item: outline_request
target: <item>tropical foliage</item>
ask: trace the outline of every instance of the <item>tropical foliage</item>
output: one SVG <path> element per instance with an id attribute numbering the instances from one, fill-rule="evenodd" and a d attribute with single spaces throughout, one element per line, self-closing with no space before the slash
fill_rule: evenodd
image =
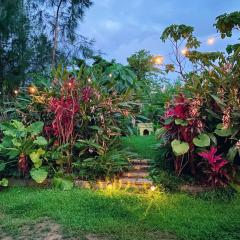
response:
<path id="1" fill-rule="evenodd" d="M 164 144 L 168 150 L 166 154 L 168 161 L 172 161 L 176 175 L 189 174 L 202 184 L 209 184 L 215 187 L 224 186 L 228 185 L 231 181 L 236 181 L 239 173 L 239 141 L 240 137 L 239 132 L 239 76 L 240 68 L 239 55 L 240 49 L 237 43 L 229 55 L 222 53 L 204 53 L 188 50 L 187 58 L 191 62 L 199 67 L 195 68 L 190 72 L 182 75 L 185 82 L 182 86 L 181 93 L 175 96 L 170 103 L 167 104 L 164 116 L 161 120 L 164 127 L 157 131 L 158 137 L 164 137 Z M 186 40 L 186 47 L 193 47 L 187 46 L 192 39 L 191 35 L 194 29 L 181 25 L 177 27 L 176 25 L 166 29 L 162 36 L 163 41 L 168 37 L 178 41 L 182 38 Z M 235 19 L 240 14 L 236 12 L 232 14 L 219 16 L 215 25 L 222 35 L 222 37 L 231 36 L 232 29 L 239 26 Z M 198 44 L 193 46 L 198 48 Z"/>

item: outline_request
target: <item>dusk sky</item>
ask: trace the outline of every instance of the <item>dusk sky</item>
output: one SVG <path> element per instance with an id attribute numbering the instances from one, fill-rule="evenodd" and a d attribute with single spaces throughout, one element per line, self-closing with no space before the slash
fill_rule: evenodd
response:
<path id="1" fill-rule="evenodd" d="M 215 44 L 211 46 L 206 45 L 206 40 L 210 37 L 215 36 L 217 33 L 213 25 L 216 16 L 228 12 L 240 10 L 240 0 L 95 0 L 94 5 L 91 9 L 87 11 L 84 21 L 81 25 L 80 33 L 86 36 L 95 39 L 95 49 L 98 49 L 105 53 L 105 58 L 109 59 L 113 58 L 124 64 L 126 63 L 126 58 L 135 52 L 141 49 L 147 49 L 153 54 L 165 56 L 167 62 L 171 48 L 168 44 L 163 44 L 160 40 L 160 36 L 163 30 L 171 24 L 184 24 L 193 26 L 195 29 L 195 34 L 200 40 L 204 42 L 201 49 L 205 51 L 224 50 L 224 46 L 231 40 L 222 40 L 218 37 Z"/>

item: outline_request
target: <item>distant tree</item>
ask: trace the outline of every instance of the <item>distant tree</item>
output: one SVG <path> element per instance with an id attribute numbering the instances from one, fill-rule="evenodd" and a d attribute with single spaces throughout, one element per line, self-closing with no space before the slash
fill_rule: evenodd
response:
<path id="1" fill-rule="evenodd" d="M 26 77 L 27 70 L 29 61 L 31 55 L 30 48 L 28 44 L 29 37 L 30 25 L 25 9 L 24 0 L 13 1 L 9 0 L 1 0 L 0 3 L 0 88 L 1 96 L 7 93 L 10 94 L 14 88 L 20 86 L 23 82 Z"/>
<path id="2" fill-rule="evenodd" d="M 200 43 L 197 39 L 193 34 L 194 28 L 190 26 L 184 25 L 185 24 L 177 25 L 173 24 L 166 28 L 163 32 L 160 38 L 164 43 L 165 41 L 169 40 L 172 46 L 172 54 L 173 58 L 171 60 L 173 64 L 166 66 L 173 68 L 174 65 L 174 71 L 181 75 L 182 79 L 186 79 L 184 67 L 186 63 L 186 57 L 191 49 L 195 49 L 199 47 Z"/>
<path id="3" fill-rule="evenodd" d="M 85 10 L 92 6 L 92 1 L 90 0 L 38 0 L 34 2 L 35 8 L 39 17 L 39 21 L 43 23 L 47 30 L 49 30 L 48 34 L 52 35 L 52 46 L 53 44 L 52 53 L 52 67 L 55 67 L 57 60 L 57 55 L 59 44 L 60 42 L 62 47 L 64 46 L 65 51 L 68 50 L 68 56 L 73 52 L 74 53 L 81 50 L 82 53 L 89 53 L 89 46 L 91 45 L 91 41 L 89 41 L 83 36 L 78 34 L 76 30 L 79 26 L 79 22 L 83 20 Z"/>
<path id="4" fill-rule="evenodd" d="M 150 54 L 150 52 L 146 50 L 143 49 L 135 53 L 129 57 L 127 59 L 129 65 L 131 69 L 136 75 L 138 79 L 143 81 L 149 78 L 152 74 L 152 72 L 156 71 L 156 68 L 153 61 L 154 56 Z"/>
<path id="5" fill-rule="evenodd" d="M 236 30 L 239 32 L 240 32 L 240 11 L 236 11 L 228 14 L 226 13 L 221 15 L 216 18 L 216 21 L 214 25 L 216 28 L 220 33 L 222 38 L 231 37 L 232 37 L 233 31 Z M 233 52 L 240 47 L 240 45 L 238 42 L 237 44 L 229 45 L 227 47 L 227 51 L 229 54 Z"/>

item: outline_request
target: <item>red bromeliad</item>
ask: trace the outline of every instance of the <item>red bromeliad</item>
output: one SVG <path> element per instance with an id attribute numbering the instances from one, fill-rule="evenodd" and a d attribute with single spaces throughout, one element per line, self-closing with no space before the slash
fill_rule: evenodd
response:
<path id="1" fill-rule="evenodd" d="M 224 159 L 223 159 L 221 155 L 216 155 L 217 151 L 217 148 L 215 147 L 210 147 L 212 148 L 208 151 L 202 152 L 198 154 L 200 156 L 207 160 L 208 160 L 209 170 L 208 168 L 205 172 L 209 175 L 208 182 L 213 186 L 226 186 L 228 183 L 230 178 L 225 170 L 223 170 L 223 166 L 224 168 L 228 163 L 228 161 Z"/>

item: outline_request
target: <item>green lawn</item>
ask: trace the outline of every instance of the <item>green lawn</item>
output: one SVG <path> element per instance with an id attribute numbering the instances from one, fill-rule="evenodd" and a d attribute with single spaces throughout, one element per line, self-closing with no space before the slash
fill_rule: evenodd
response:
<path id="1" fill-rule="evenodd" d="M 157 153 L 155 149 L 155 145 L 160 142 L 157 140 L 156 139 L 154 135 L 144 136 L 136 136 L 135 135 L 131 136 L 122 138 L 122 144 L 123 148 L 129 149 L 132 152 L 136 153 L 140 157 L 148 159 L 153 159 L 156 155 Z"/>
<path id="2" fill-rule="evenodd" d="M 240 194 L 234 201 L 227 203 L 208 202 L 181 194 L 170 194 L 151 192 L 143 195 L 110 190 L 106 191 L 96 191 L 75 189 L 66 192 L 50 189 L 9 188 L 0 193 L 0 239 L 4 238 L 3 232 L 9 236 L 11 234 L 16 238 L 23 232 L 21 225 L 28 226 L 28 231 L 33 231 L 32 239 L 36 239 L 36 233 L 33 226 L 47 216 L 50 221 L 59 224 L 65 240 L 69 237 L 78 237 L 75 239 L 86 239 L 87 234 L 95 234 L 100 237 L 94 239 L 119 239 L 124 240 L 177 239 L 200 239 L 204 240 L 211 239 L 231 240 L 240 239 Z M 25 239 L 31 239 L 28 235 Z M 171 234 L 176 237 L 174 239 Z M 40 231 L 47 231 L 43 229 Z"/>

